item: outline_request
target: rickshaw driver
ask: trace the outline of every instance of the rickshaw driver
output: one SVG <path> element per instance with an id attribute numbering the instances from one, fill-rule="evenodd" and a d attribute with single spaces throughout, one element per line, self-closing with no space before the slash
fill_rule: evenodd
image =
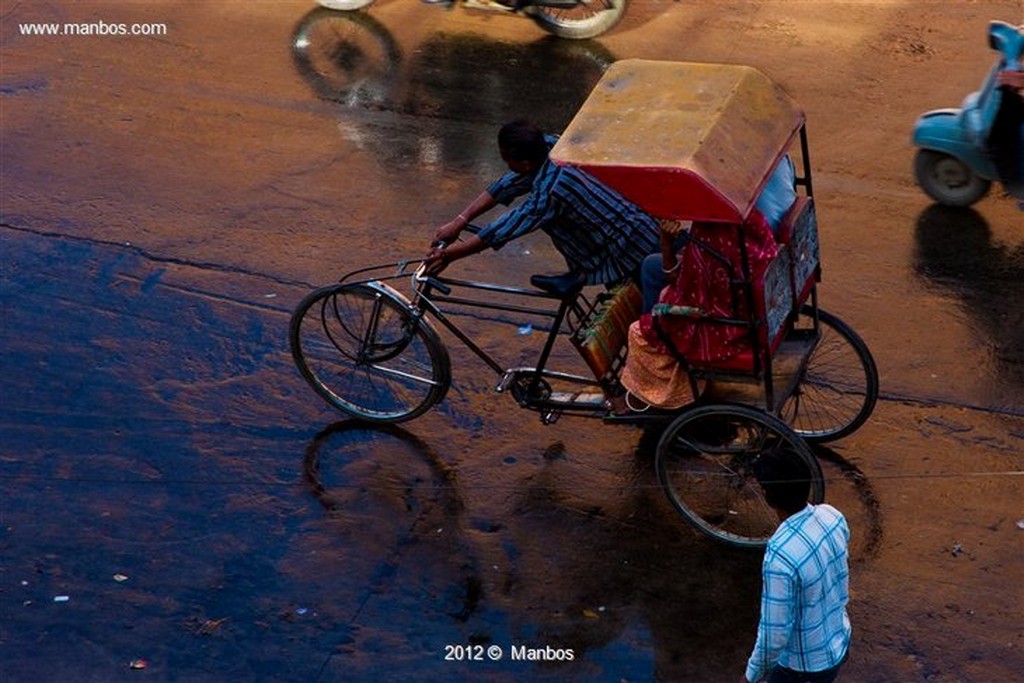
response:
<path id="1" fill-rule="evenodd" d="M 524 120 L 517 120 L 503 125 L 498 134 L 499 151 L 510 170 L 482 193 L 454 219 L 435 230 L 434 243 L 424 259 L 431 273 L 438 273 L 454 261 L 479 252 L 488 247 L 497 249 L 512 240 L 539 229 L 547 233 L 571 270 L 563 276 L 565 284 L 580 285 L 614 284 L 631 277 L 639 283 L 639 268 L 644 258 L 659 249 L 659 227 L 656 221 L 613 189 L 578 168 L 556 165 L 547 158 L 557 139 Z M 455 241 L 471 220 L 499 204 L 506 204 L 524 194 L 528 195 L 521 205 L 505 213 L 463 241 Z"/>

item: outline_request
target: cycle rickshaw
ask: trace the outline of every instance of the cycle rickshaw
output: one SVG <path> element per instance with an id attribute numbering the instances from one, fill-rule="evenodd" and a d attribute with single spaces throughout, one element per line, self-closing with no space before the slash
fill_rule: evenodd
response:
<path id="1" fill-rule="evenodd" d="M 593 293 L 566 278 L 533 276 L 529 288 L 428 275 L 418 260 L 361 268 L 307 295 L 292 314 L 289 343 L 301 373 L 325 401 L 360 420 L 398 422 L 415 418 L 443 399 L 451 383 L 451 359 L 433 323 L 441 324 L 497 374 L 497 392 L 510 393 L 520 407 L 538 411 L 546 424 L 564 415 L 595 417 L 609 423 L 657 425 L 662 431 L 654 456 L 658 481 L 679 513 L 705 534 L 736 545 L 762 546 L 778 524 L 753 473 L 755 460 L 768 449 L 781 449 L 804 462 L 811 478 L 811 502 L 824 500 L 822 471 L 807 443 L 842 438 L 860 427 L 872 412 L 878 393 L 877 369 L 865 344 L 849 326 L 817 306 L 821 270 L 804 113 L 784 91 L 757 70 L 744 66 L 628 60 L 611 65 L 550 153 L 554 163 L 577 165 L 615 188 L 656 218 L 692 221 L 736 234 L 741 259 L 729 264 L 732 315 L 714 316 L 691 310 L 684 312 L 698 324 L 729 326 L 744 330 L 745 350 L 720 363 L 684 362 L 697 400 L 681 409 L 617 415 L 610 410 L 605 396 L 615 394 L 626 356 L 628 325 L 640 316 L 640 292 L 632 282 Z M 537 316 L 547 320 L 547 336 L 534 366 L 508 367 L 497 361 L 452 321 L 451 312 L 467 308 Z M 744 227 L 768 178 L 787 154 L 798 160 L 797 199 L 777 229 L 778 251 L 759 277 L 751 277 L 744 248 Z M 557 342 L 569 338 L 590 372 L 566 372 L 548 368 Z M 409 285 L 408 297 L 395 287 Z"/>

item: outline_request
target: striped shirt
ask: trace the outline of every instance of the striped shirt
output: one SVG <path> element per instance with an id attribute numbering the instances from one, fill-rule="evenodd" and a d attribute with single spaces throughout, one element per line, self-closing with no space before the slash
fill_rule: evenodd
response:
<path id="1" fill-rule="evenodd" d="M 777 664 L 796 671 L 809 672 L 821 671 L 838 666 L 846 655 L 851 636 L 851 627 L 845 607 L 849 601 L 847 550 L 850 533 L 845 519 L 839 511 L 828 505 L 812 505 L 784 520 L 768 542 L 764 559 L 761 614 L 756 643 L 746 669 L 746 679 L 752 683 L 761 680 Z"/>
<path id="2" fill-rule="evenodd" d="M 614 283 L 634 275 L 646 255 L 659 251 L 659 229 L 656 221 L 617 192 L 580 169 L 557 165 L 547 159 L 533 176 L 509 172 L 489 187 L 488 192 L 497 202 L 508 205 L 516 197 L 529 193 L 523 203 L 482 228 L 478 235 L 485 244 L 497 250 L 509 241 L 539 229 L 547 233 L 572 270 L 584 274 L 586 284 Z M 548 136 L 549 145 L 556 139 Z"/>

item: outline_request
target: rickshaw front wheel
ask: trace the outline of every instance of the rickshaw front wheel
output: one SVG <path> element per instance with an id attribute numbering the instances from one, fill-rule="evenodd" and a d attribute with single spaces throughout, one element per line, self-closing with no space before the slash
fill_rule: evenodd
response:
<path id="1" fill-rule="evenodd" d="M 972 205 L 988 193 L 991 185 L 990 181 L 975 174 L 969 166 L 953 156 L 932 150 L 919 149 L 915 157 L 914 167 L 916 179 L 921 188 L 934 200 L 946 206 L 965 207 Z"/>
<path id="2" fill-rule="evenodd" d="M 824 498 L 824 485 L 821 468 L 807 444 L 789 427 L 775 416 L 749 406 L 737 404 L 711 404 L 686 410 L 669 425 L 658 443 L 655 460 L 658 481 L 675 509 L 699 531 L 713 538 L 736 546 L 763 547 L 779 525 L 778 515 L 765 500 L 763 491 L 754 473 L 753 464 L 767 450 L 778 450 L 802 461 L 810 481 L 809 503 L 820 503 Z"/>
<path id="3" fill-rule="evenodd" d="M 318 289 L 305 297 L 294 312 L 290 323 L 289 340 L 294 360 L 301 373 L 319 395 L 334 407 L 359 419 L 377 422 L 399 422 L 415 418 L 443 399 L 450 384 L 450 360 L 446 349 L 435 331 L 399 292 L 380 282 L 334 284 Z"/>

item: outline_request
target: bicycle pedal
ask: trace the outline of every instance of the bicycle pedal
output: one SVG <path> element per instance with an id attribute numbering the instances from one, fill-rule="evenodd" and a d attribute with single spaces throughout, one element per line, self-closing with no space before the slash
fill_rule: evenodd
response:
<path id="1" fill-rule="evenodd" d="M 553 424 L 558 421 L 562 414 L 561 412 L 551 411 L 541 413 L 541 420 L 542 424 L 546 426 Z"/>
<path id="2" fill-rule="evenodd" d="M 504 393 L 516 378 L 517 373 L 513 371 L 507 371 L 501 378 L 495 387 L 495 391 L 498 393 Z"/>

